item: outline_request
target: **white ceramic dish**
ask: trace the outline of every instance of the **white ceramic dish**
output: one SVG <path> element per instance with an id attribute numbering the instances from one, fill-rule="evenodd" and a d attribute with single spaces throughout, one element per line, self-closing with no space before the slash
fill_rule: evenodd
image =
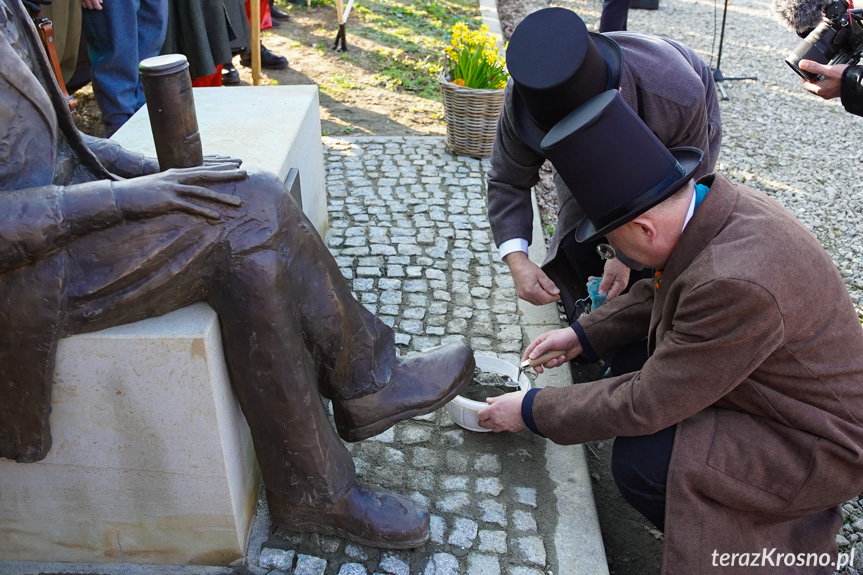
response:
<path id="1" fill-rule="evenodd" d="M 478 426 L 477 415 L 478 410 L 487 405 L 485 402 L 473 401 L 457 395 L 452 401 L 445 405 L 452 419 L 460 426 L 471 431 L 486 432 L 492 431 Z M 531 385 L 530 379 L 524 373 L 518 378 L 518 367 L 506 361 L 494 357 L 475 355 L 476 364 L 482 371 L 495 373 L 508 376 L 515 381 L 517 377 L 520 390 L 525 391 L 530 389 Z"/>

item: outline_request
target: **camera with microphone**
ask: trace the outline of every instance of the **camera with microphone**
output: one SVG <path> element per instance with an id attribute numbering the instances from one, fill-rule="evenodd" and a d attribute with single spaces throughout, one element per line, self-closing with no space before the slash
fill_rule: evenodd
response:
<path id="1" fill-rule="evenodd" d="M 820 23 L 807 34 L 800 34 L 804 38 L 791 53 L 785 61 L 795 72 L 807 81 L 813 82 L 818 80 L 820 76 L 799 69 L 800 60 L 810 60 L 823 64 L 855 64 L 859 61 L 863 47 L 863 9 L 849 9 L 849 4 L 844 0 L 831 0 L 824 4 L 822 11 L 823 15 Z"/>

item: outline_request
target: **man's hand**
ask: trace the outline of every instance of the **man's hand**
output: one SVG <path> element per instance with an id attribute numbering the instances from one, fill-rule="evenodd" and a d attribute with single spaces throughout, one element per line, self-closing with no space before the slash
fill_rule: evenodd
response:
<path id="1" fill-rule="evenodd" d="M 582 347 L 573 329 L 569 327 L 543 333 L 534 340 L 527 348 L 523 356 L 522 361 L 539 358 L 544 354 L 551 351 L 562 350 L 562 354 L 556 358 L 534 368 L 537 373 L 543 373 L 543 367 L 552 368 L 562 365 L 582 353 Z"/>
<path id="2" fill-rule="evenodd" d="M 221 219 L 225 205 L 234 208 L 242 205 L 242 199 L 233 195 L 214 192 L 205 186 L 238 181 L 246 178 L 246 172 L 228 164 L 218 166 L 168 170 L 157 174 L 113 182 L 112 187 L 117 205 L 125 219 L 132 220 L 153 218 L 172 212 L 184 212 L 216 221 Z"/>
<path id="3" fill-rule="evenodd" d="M 832 65 L 823 65 L 810 60 L 801 60 L 799 64 L 800 69 L 813 74 L 818 74 L 824 78 L 815 82 L 803 81 L 803 88 L 808 91 L 821 97 L 826 100 L 840 96 L 841 78 L 848 64 Z"/>
<path id="4" fill-rule="evenodd" d="M 621 294 L 628 284 L 630 275 L 630 268 L 617 259 L 614 258 L 606 261 L 604 268 L 602 280 L 598 290 L 600 294 L 607 294 L 608 300 L 609 301 Z"/>
<path id="5" fill-rule="evenodd" d="M 102 10 L 103 0 L 81 0 L 82 6 L 85 9 Z"/>
<path id="6" fill-rule="evenodd" d="M 526 428 L 521 415 L 521 405 L 526 392 L 520 391 L 506 394 L 485 399 L 489 405 L 480 409 L 477 414 L 479 426 L 497 432 L 506 431 L 517 432 Z"/>
<path id="7" fill-rule="evenodd" d="M 521 251 L 516 251 L 508 254 L 503 258 L 509 267 L 519 297 L 524 300 L 535 305 L 544 305 L 560 299 L 560 291 L 556 286 L 541 269 L 538 265 L 529 260 L 527 254 Z"/>

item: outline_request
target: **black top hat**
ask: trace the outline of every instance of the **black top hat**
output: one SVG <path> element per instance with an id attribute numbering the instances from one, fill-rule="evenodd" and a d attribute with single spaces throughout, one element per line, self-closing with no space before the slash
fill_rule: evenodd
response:
<path id="1" fill-rule="evenodd" d="M 601 236 L 623 225 L 658 204 L 683 186 L 700 166 L 703 153 L 695 148 L 684 147 L 668 150 L 629 106 L 625 103 L 617 90 L 609 90 L 588 101 L 553 127 L 542 141 L 541 146 L 545 155 L 553 164 L 586 214 L 585 219 L 576 227 L 575 237 L 578 242 L 587 241 Z"/>
<path id="2" fill-rule="evenodd" d="M 513 107 L 518 131 L 526 143 L 537 152 L 542 153 L 540 142 L 550 128 L 583 103 L 606 90 L 619 88 L 624 55 L 616 42 L 601 34 L 589 33 L 583 21 L 576 13 L 564 8 L 546 8 L 530 14 L 519 23 L 512 35 L 506 51 L 507 68 L 514 84 Z"/>

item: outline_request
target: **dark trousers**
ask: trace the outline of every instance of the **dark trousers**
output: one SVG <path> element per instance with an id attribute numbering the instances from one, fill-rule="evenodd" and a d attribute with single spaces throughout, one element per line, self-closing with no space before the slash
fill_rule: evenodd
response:
<path id="1" fill-rule="evenodd" d="M 601 15 L 599 32 L 625 31 L 627 28 L 627 21 L 628 11 L 633 0 L 604 0 Z"/>
<path id="2" fill-rule="evenodd" d="M 660 530 L 664 530 L 666 487 L 669 465 L 673 448 L 676 424 L 651 435 L 632 437 L 617 437 L 614 442 L 611 465 L 613 478 L 623 498 Z"/>

